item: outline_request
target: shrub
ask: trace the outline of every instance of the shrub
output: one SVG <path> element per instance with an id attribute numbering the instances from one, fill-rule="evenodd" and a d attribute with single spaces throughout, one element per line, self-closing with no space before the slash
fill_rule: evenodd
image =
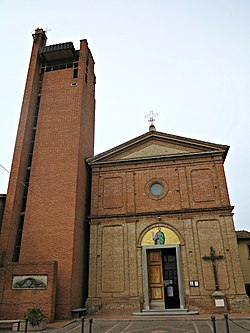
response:
<path id="1" fill-rule="evenodd" d="M 39 307 L 32 307 L 34 308 L 29 308 L 26 314 L 26 317 L 31 325 L 33 326 L 38 325 L 42 322 L 45 317 L 43 313 Z"/>

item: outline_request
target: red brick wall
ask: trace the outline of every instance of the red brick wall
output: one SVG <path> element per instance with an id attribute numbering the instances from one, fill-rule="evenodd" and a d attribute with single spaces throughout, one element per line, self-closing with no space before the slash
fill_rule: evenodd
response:
<path id="1" fill-rule="evenodd" d="M 93 155 L 94 139 L 95 106 L 94 91 L 94 62 L 85 39 L 80 42 L 78 77 L 73 79 L 73 68 L 68 68 L 44 73 L 32 163 L 30 174 L 29 188 L 22 237 L 20 256 L 20 262 L 36 262 L 38 261 L 58 261 L 58 273 L 56 303 L 56 318 L 70 318 L 72 309 L 83 306 L 87 294 L 88 252 L 88 238 L 89 228 L 85 218 L 89 212 L 89 187 L 90 181 L 84 159 Z M 14 177 L 19 177 L 20 181 L 24 182 L 25 172 L 30 144 L 30 140 L 37 93 L 39 68 L 39 52 L 43 43 L 35 41 L 34 44 L 24 97 L 23 108 L 21 115 L 12 170 L 7 198 L 8 206 L 6 210 L 1 247 L 4 252 L 8 244 L 7 254 L 6 258 L 11 262 L 15 241 L 17 224 L 19 220 L 22 188 Z M 89 58 L 87 83 L 85 79 L 87 57 Z"/>
<path id="2" fill-rule="evenodd" d="M 203 159 L 190 159 L 182 162 L 178 161 L 148 163 L 142 168 L 139 166 L 114 166 L 102 167 L 101 171 L 93 169 L 92 192 L 92 215 L 134 213 L 165 211 L 192 209 L 197 209 L 221 207 L 228 207 L 230 204 L 226 185 L 222 159 L 207 158 Z M 152 200 L 148 188 L 153 179 L 164 180 L 167 194 L 160 200 Z M 116 190 L 113 189 L 115 183 Z"/>
<path id="3" fill-rule="evenodd" d="M 38 87 L 40 60 L 39 52 L 46 41 L 45 35 L 41 32 L 38 33 L 38 39 L 34 41 L 32 49 L 29 67 L 27 77 L 23 100 L 20 117 L 18 129 L 9 182 L 6 200 L 6 204 L 4 213 L 1 233 L 0 238 L 0 252 L 2 251 L 6 253 L 5 260 L 6 263 L 12 260 L 16 235 L 16 233 L 20 212 L 23 187 L 22 183 L 25 183 L 25 177 L 31 137 Z"/>
<path id="4" fill-rule="evenodd" d="M 215 312 L 215 304 L 211 294 L 215 291 L 215 284 L 211 264 L 201 258 L 209 253 L 212 245 L 217 255 L 223 255 L 224 259 L 217 265 L 220 290 L 226 294 L 229 311 L 235 311 L 234 298 L 242 312 L 246 304 L 244 285 L 239 259 L 232 214 L 227 188 L 223 165 L 223 158 L 217 155 L 211 156 L 205 156 L 172 159 L 162 157 L 156 161 L 115 163 L 97 164 L 92 165 L 92 184 L 90 258 L 89 296 L 87 304 L 90 311 L 95 311 L 100 308 L 104 311 L 140 311 L 144 297 L 141 241 L 145 232 L 154 227 L 163 226 L 172 230 L 180 240 L 180 250 L 182 270 L 182 282 L 186 307 L 201 312 Z M 165 190 L 160 200 L 150 194 L 150 184 L 155 181 L 159 181 L 164 184 Z M 193 289 L 188 283 L 193 280 L 199 281 L 199 287 Z"/>
<path id="5" fill-rule="evenodd" d="M 7 270 L 4 288 L 3 303 L 1 307 L 1 319 L 23 319 L 28 309 L 36 306 L 40 307 L 45 316 L 45 317 L 48 322 L 53 321 L 55 313 L 56 284 L 57 278 L 57 262 L 31 262 L 29 263 L 12 263 L 7 265 Z M 47 289 L 13 289 L 12 287 L 13 275 L 23 276 L 21 275 L 47 275 L 48 279 Z"/>

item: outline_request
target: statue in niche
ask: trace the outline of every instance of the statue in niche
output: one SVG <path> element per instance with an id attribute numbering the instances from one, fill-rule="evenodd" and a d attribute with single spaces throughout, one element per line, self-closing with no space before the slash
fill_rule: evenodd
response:
<path id="1" fill-rule="evenodd" d="M 163 232 L 162 232 L 160 227 L 159 227 L 157 232 L 156 233 L 155 235 L 153 231 L 152 233 L 152 237 L 154 242 L 154 245 L 161 245 L 165 244 L 165 236 Z"/>

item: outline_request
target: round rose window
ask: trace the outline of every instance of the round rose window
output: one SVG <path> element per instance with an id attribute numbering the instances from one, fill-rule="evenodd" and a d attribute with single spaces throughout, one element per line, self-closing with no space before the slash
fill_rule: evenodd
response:
<path id="1" fill-rule="evenodd" d="M 149 198 L 155 200 L 159 200 L 165 197 L 167 194 L 169 190 L 169 188 L 167 182 L 162 178 L 156 178 L 156 177 L 151 179 L 146 183 L 145 190 L 145 191 Z"/>
<path id="2" fill-rule="evenodd" d="M 157 196 L 161 195 L 162 194 L 164 190 L 163 186 L 159 183 L 153 183 L 150 188 L 150 191 L 152 195 Z"/>

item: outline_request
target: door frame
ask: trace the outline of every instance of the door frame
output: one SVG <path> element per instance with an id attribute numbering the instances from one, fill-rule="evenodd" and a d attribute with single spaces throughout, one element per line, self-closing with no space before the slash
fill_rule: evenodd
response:
<path id="1" fill-rule="evenodd" d="M 185 308 L 184 299 L 184 294 L 183 281 L 181 259 L 180 249 L 180 245 L 178 244 L 172 244 L 170 245 L 163 245 L 151 246 L 145 245 L 147 246 L 142 246 L 142 259 L 143 281 L 144 303 L 144 309 L 146 310 L 150 310 L 149 293 L 148 271 L 147 255 L 147 251 L 150 250 L 156 250 L 171 248 L 175 248 L 176 250 L 177 267 L 178 281 L 179 296 L 180 304 L 180 309 L 184 309 Z"/>

